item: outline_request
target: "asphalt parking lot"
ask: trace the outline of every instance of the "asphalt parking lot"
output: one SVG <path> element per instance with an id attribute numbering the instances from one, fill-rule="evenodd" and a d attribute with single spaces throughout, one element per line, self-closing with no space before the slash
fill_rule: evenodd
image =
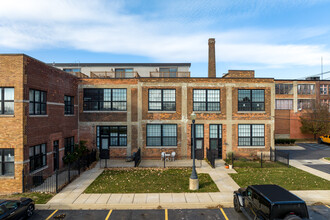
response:
<path id="1" fill-rule="evenodd" d="M 219 209 L 172 209 L 142 210 L 36 210 L 34 214 L 30 219 L 37 220 L 56 220 L 64 220 L 68 219 L 73 220 L 92 220 L 96 219 L 113 220 L 143 220 L 147 219 L 149 220 L 153 219 L 168 220 L 182 220 L 186 219 L 201 220 L 209 220 L 213 219 L 222 220 L 244 220 L 246 219 L 244 215 L 240 213 L 235 212 L 233 208 L 221 208 Z M 317 206 L 309 206 L 308 208 L 311 219 L 318 220 L 330 220 L 330 206 L 319 205 Z"/>

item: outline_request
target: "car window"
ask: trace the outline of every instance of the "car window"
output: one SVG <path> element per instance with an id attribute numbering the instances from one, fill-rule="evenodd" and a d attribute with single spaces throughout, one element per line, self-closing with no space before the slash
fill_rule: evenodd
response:
<path id="1" fill-rule="evenodd" d="M 249 187 L 247 190 L 247 194 L 248 198 L 252 199 L 252 191 Z"/>
<path id="2" fill-rule="evenodd" d="M 5 203 L 5 207 L 9 210 L 13 210 L 18 208 L 18 202 L 14 201 L 7 201 L 9 202 Z"/>
<path id="3" fill-rule="evenodd" d="M 0 215 L 2 215 L 6 212 L 5 211 L 4 207 L 0 206 Z"/>

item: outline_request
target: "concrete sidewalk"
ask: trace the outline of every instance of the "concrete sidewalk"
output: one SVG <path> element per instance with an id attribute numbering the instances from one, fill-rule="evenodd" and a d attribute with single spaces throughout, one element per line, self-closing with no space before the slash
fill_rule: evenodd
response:
<path id="1" fill-rule="evenodd" d="M 233 207 L 233 191 L 237 190 L 239 187 L 230 177 L 227 173 L 236 173 L 236 171 L 223 168 L 225 163 L 221 160 L 216 160 L 216 169 L 212 169 L 205 161 L 201 161 L 200 166 L 196 169 L 198 173 L 208 173 L 214 181 L 221 192 L 207 193 L 143 193 L 113 194 L 83 194 L 84 190 L 94 181 L 96 177 L 102 173 L 103 169 L 100 169 L 98 164 L 92 169 L 83 173 L 83 174 L 58 194 L 51 199 L 46 205 L 36 205 L 37 209 L 154 209 L 162 207 L 163 208 L 207 208 L 220 205 L 226 207 Z M 319 191 L 292 191 L 297 195 L 303 199 L 309 204 L 320 202 L 330 204 L 330 190 L 323 190 Z"/>
<path id="2" fill-rule="evenodd" d="M 330 181 L 330 174 L 326 173 L 321 171 L 304 165 L 304 161 L 298 160 L 290 160 L 290 165 L 294 167 L 317 176 L 327 180 Z M 324 164 L 328 165 L 329 164 L 320 160 L 318 160 L 320 164 Z"/>

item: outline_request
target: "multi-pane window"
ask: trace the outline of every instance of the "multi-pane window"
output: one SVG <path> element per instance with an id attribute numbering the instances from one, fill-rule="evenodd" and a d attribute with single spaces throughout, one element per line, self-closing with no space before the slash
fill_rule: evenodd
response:
<path id="1" fill-rule="evenodd" d="M 291 99 L 276 99 L 275 102 L 275 109 L 279 109 L 283 110 L 292 109 L 293 107 L 293 100 Z"/>
<path id="2" fill-rule="evenodd" d="M 315 101 L 312 99 L 298 99 L 298 109 L 312 109 L 314 106 Z"/>
<path id="3" fill-rule="evenodd" d="M 177 125 L 173 124 L 161 124 L 163 125 L 157 124 L 147 124 L 147 146 L 177 146 Z"/>
<path id="4" fill-rule="evenodd" d="M 46 144 L 40 144 L 42 145 L 38 145 L 30 147 L 29 150 L 30 168 L 30 172 L 31 172 L 38 169 L 43 167 L 46 166 L 47 162 L 46 161 L 46 153 L 47 155 L 46 148 Z"/>
<path id="5" fill-rule="evenodd" d="M 1 114 L 6 115 L 13 115 L 14 113 L 14 88 L 1 88 L 0 86 L 0 116 Z"/>
<path id="6" fill-rule="evenodd" d="M 327 95 L 328 93 L 328 85 L 320 85 L 320 94 L 323 95 Z M 329 88 L 330 90 L 330 86 L 329 84 Z"/>
<path id="7" fill-rule="evenodd" d="M 176 77 L 177 73 L 177 68 L 159 68 L 160 76 L 163 77 Z"/>
<path id="8" fill-rule="evenodd" d="M 66 115 L 70 115 L 74 114 L 74 97 L 72 96 L 64 96 L 65 112 Z"/>
<path id="9" fill-rule="evenodd" d="M 175 111 L 176 109 L 176 90 L 174 89 L 149 89 L 149 98 L 148 107 L 150 111 Z"/>
<path id="10" fill-rule="evenodd" d="M 44 91 L 43 91 L 31 89 L 29 91 L 29 114 L 32 115 L 46 115 L 46 109 L 47 97 L 47 93 Z"/>
<path id="11" fill-rule="evenodd" d="M 84 111 L 126 111 L 127 107 L 126 89 L 84 89 Z"/>
<path id="12" fill-rule="evenodd" d="M 115 72 L 115 78 L 134 78 L 133 68 L 123 68 L 117 69 L 116 67 Z"/>
<path id="13" fill-rule="evenodd" d="M 69 153 L 73 153 L 74 151 L 74 137 L 72 136 L 73 137 L 64 138 L 65 156 L 66 155 Z"/>
<path id="14" fill-rule="evenodd" d="M 329 113 L 330 111 L 330 100 L 326 99 L 322 99 L 321 102 L 321 104 L 329 107 Z"/>
<path id="15" fill-rule="evenodd" d="M 238 146 L 263 146 L 265 145 L 264 126 L 265 125 L 259 125 L 242 124 L 238 125 Z"/>
<path id="16" fill-rule="evenodd" d="M 239 89 L 238 92 L 238 111 L 264 111 L 265 109 L 265 105 L 264 90 L 247 90 Z"/>
<path id="17" fill-rule="evenodd" d="M 315 94 L 315 86 L 312 84 L 298 84 L 297 91 L 298 89 L 298 94 L 302 95 L 306 95 Z"/>
<path id="18" fill-rule="evenodd" d="M 196 111 L 220 111 L 220 90 L 214 90 L 206 89 L 203 90 L 199 89 L 194 89 L 193 92 L 193 110 Z"/>
<path id="19" fill-rule="evenodd" d="M 292 89 L 293 89 L 293 85 L 291 84 L 276 84 L 275 87 L 276 94 L 293 94 Z"/>
<path id="20" fill-rule="evenodd" d="M 102 144 L 102 149 L 108 149 L 109 146 L 127 146 L 127 127 L 125 126 L 98 126 L 97 129 L 97 134 L 98 146 L 100 146 L 99 142 L 100 140 L 102 141 L 101 146 Z"/>
<path id="21" fill-rule="evenodd" d="M 14 174 L 14 149 L 0 149 L 0 176 L 13 176 Z"/>

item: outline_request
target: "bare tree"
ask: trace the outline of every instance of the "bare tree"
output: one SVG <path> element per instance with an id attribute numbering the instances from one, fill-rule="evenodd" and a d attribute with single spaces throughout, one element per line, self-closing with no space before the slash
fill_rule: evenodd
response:
<path id="1" fill-rule="evenodd" d="M 308 110 L 307 111 L 304 115 L 300 117 L 301 122 L 302 126 L 300 128 L 302 133 L 311 134 L 315 135 L 314 136 L 314 140 L 318 136 L 328 134 L 330 133 L 330 110 L 328 105 L 326 104 L 315 104 L 312 109 Z"/>

